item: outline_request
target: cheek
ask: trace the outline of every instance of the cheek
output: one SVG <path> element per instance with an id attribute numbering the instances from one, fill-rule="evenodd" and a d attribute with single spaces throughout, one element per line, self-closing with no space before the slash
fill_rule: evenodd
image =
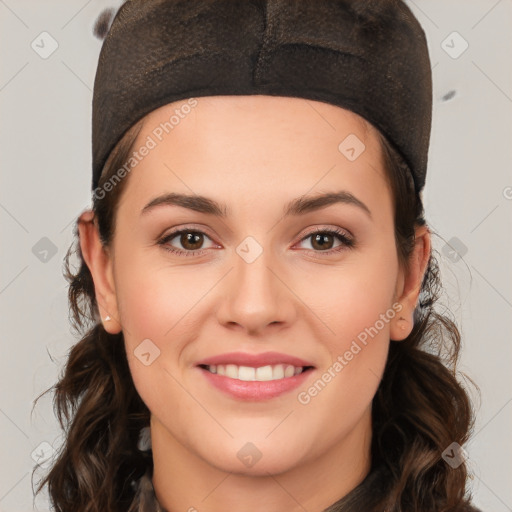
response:
<path id="1" fill-rule="evenodd" d="M 303 282 L 300 287 L 304 302 L 318 317 L 326 328 L 324 332 L 332 334 L 323 338 L 330 339 L 331 353 L 337 353 L 345 348 L 346 344 L 379 321 L 378 328 L 386 335 L 389 331 L 389 321 L 380 322 L 381 315 L 394 316 L 393 300 L 398 272 L 398 264 L 393 245 L 383 243 L 376 250 L 356 253 L 347 258 L 340 266 L 319 270 L 309 277 L 307 282 Z"/>
<path id="2" fill-rule="evenodd" d="M 198 323 L 197 315 L 200 308 L 194 307 L 200 300 L 205 290 L 204 273 L 194 272 L 191 267 L 172 269 L 153 262 L 142 251 L 138 254 L 128 251 L 116 261 L 116 292 L 120 318 L 122 324 L 128 362 L 134 384 L 141 398 L 152 411 L 166 411 L 169 403 L 180 405 L 174 412 L 173 421 L 180 425 L 179 412 L 187 409 L 186 397 L 177 381 L 182 381 L 181 366 L 184 350 L 193 337 L 194 325 Z M 143 354 L 150 353 L 144 360 Z"/>
<path id="3" fill-rule="evenodd" d="M 173 395 L 176 402 L 180 397 L 179 385 L 174 386 L 173 376 L 180 381 L 184 354 L 187 345 L 194 336 L 194 325 L 198 324 L 197 316 L 200 309 L 197 305 L 205 291 L 204 273 L 194 272 L 192 265 L 173 269 L 154 258 L 150 258 L 142 251 L 124 250 L 117 259 L 115 273 L 117 298 L 120 318 L 123 329 L 127 357 L 134 383 L 139 393 L 148 406 L 159 407 L 157 403 L 162 393 L 155 393 L 155 389 L 165 390 Z"/>
<path id="4" fill-rule="evenodd" d="M 307 297 L 312 309 L 328 329 L 323 328 L 323 334 L 318 336 L 325 344 L 331 360 L 322 370 L 318 384 L 315 389 L 305 390 L 304 403 L 310 399 L 316 401 L 315 407 L 327 410 L 334 406 L 340 414 L 346 414 L 349 409 L 353 411 L 353 418 L 357 418 L 371 402 L 376 391 L 385 366 L 389 345 L 390 323 L 397 313 L 397 307 L 393 300 L 398 270 L 398 264 L 393 245 L 382 244 L 380 249 L 356 257 L 344 267 L 328 273 L 316 273 L 314 281 L 316 285 L 308 288 Z"/>
<path id="5" fill-rule="evenodd" d="M 116 292 L 120 317 L 123 328 L 131 342 L 136 342 L 140 337 L 160 340 L 170 337 L 176 337 L 176 332 L 182 330 L 189 320 L 187 314 L 204 293 L 204 272 L 193 270 L 193 266 L 181 266 L 173 268 L 165 262 L 165 257 L 155 258 L 154 249 L 145 250 L 120 249 L 120 255 L 117 259 L 115 268 Z"/>

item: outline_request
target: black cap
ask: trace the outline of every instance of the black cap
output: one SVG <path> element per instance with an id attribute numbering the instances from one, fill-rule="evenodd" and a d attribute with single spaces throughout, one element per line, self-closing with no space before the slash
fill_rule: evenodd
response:
<path id="1" fill-rule="evenodd" d="M 325 102 L 350 110 L 363 117 L 381 131 L 402 156 L 410 168 L 417 192 L 424 188 L 432 117 L 432 75 L 425 32 L 403 0 L 128 0 L 120 8 L 114 18 L 102 46 L 95 78 L 92 110 L 93 190 L 97 187 L 101 172 L 110 152 L 131 126 L 154 109 L 175 101 L 195 97 L 219 95 L 252 95 L 257 94 L 298 97 Z"/>

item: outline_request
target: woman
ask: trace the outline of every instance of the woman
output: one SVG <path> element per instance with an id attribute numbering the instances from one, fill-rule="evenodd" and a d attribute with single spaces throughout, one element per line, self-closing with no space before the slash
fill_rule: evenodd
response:
<path id="1" fill-rule="evenodd" d="M 40 487 L 47 483 L 55 509 L 59 511 L 299 511 L 474 511 L 466 487 L 467 472 L 462 449 L 474 424 L 470 400 L 454 375 L 461 337 L 453 321 L 433 309 L 440 285 L 422 202 L 431 124 L 432 88 L 427 43 L 420 25 L 403 2 L 271 0 L 131 0 L 121 7 L 108 32 L 100 54 L 93 99 L 93 207 L 77 219 L 79 269 L 75 275 L 68 266 L 70 304 L 84 338 L 73 347 L 63 376 L 56 386 L 56 406 L 67 437 L 58 458 Z"/>

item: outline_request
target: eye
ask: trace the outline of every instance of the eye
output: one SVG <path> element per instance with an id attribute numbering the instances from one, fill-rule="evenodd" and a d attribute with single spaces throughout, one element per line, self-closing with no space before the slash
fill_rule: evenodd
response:
<path id="1" fill-rule="evenodd" d="M 354 247 L 355 243 L 352 237 L 340 229 L 337 228 L 332 230 L 328 229 L 322 229 L 314 231 L 310 233 L 301 239 L 301 243 L 311 238 L 310 244 L 312 248 L 311 250 L 316 253 L 320 252 L 324 252 L 331 255 L 334 252 L 338 252 L 345 249 Z M 336 239 L 340 242 L 340 246 L 333 248 Z"/>
<path id="2" fill-rule="evenodd" d="M 204 254 L 208 248 L 217 247 L 213 243 L 208 247 L 203 247 L 205 239 L 211 240 L 207 234 L 200 230 L 189 228 L 182 228 L 182 229 L 171 232 L 158 241 L 158 244 L 162 246 L 166 251 L 182 256 L 195 256 Z M 354 247 L 355 243 L 353 238 L 344 231 L 338 228 L 334 229 L 322 229 L 313 231 L 301 239 L 301 243 L 311 238 L 311 249 L 307 249 L 316 254 L 321 253 L 328 255 L 350 248 Z M 333 248 L 336 239 L 340 242 L 339 245 Z M 179 244 L 182 248 L 177 248 L 174 244 Z"/>
<path id="3" fill-rule="evenodd" d="M 200 247 L 203 245 L 205 237 L 210 240 L 211 240 L 206 233 L 195 229 L 186 228 L 179 230 L 170 233 L 157 242 L 158 244 L 163 246 L 164 249 L 168 251 L 179 255 L 190 256 L 201 254 L 204 252 L 204 248 Z M 181 245 L 182 249 L 173 247 L 171 242 L 176 239 L 176 243 Z"/>

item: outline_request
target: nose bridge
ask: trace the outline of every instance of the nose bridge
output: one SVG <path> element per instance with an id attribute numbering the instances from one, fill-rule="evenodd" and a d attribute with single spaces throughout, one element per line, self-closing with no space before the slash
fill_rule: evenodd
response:
<path id="1" fill-rule="evenodd" d="M 271 323 L 280 322 L 291 319 L 286 315 L 291 311 L 291 305 L 286 296 L 286 289 L 278 277 L 280 265 L 273 256 L 273 250 L 269 247 L 264 248 L 254 237 L 247 237 L 237 246 L 233 255 L 233 263 L 234 267 L 227 282 L 228 289 L 224 298 L 223 321 L 228 322 L 235 322 L 251 330 L 258 330 Z"/>

